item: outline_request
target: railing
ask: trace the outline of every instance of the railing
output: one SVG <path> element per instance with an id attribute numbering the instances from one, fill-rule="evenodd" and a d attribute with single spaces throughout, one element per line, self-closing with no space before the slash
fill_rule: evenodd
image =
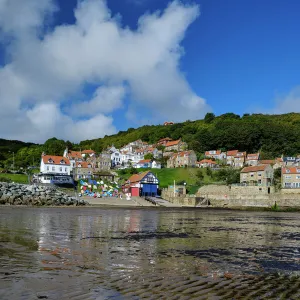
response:
<path id="1" fill-rule="evenodd" d="M 266 185 L 261 183 L 234 183 L 236 184 L 231 184 L 231 186 L 243 186 L 248 187 L 255 186 L 264 187 L 268 187 L 272 186 L 271 183 L 267 183 Z"/>

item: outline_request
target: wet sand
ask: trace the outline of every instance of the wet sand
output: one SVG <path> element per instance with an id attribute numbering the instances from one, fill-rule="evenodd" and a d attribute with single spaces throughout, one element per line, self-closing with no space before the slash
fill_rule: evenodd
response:
<path id="1" fill-rule="evenodd" d="M 300 299 L 300 293 L 300 213 L 253 212 L 195 209 L 164 209 L 160 210 L 149 208 L 100 208 L 96 207 L 72 209 L 13 207 L 0 207 L 0 299 L 280 299 Z"/>

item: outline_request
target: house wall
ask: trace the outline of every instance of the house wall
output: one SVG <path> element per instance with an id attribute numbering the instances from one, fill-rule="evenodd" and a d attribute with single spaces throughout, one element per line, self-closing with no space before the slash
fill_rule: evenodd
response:
<path id="1" fill-rule="evenodd" d="M 281 177 L 282 184 L 282 188 L 285 188 L 287 183 L 291 187 L 296 188 L 300 188 L 300 173 L 298 174 L 293 174 L 290 173 L 286 174 L 282 174 L 282 179 Z M 287 189 L 289 189 L 288 187 Z"/>
<path id="2" fill-rule="evenodd" d="M 43 160 L 44 159 L 41 159 L 40 172 L 43 173 L 52 173 L 65 174 L 70 175 L 70 165 L 58 164 L 60 165 L 54 164 L 45 164 Z"/>
<path id="3" fill-rule="evenodd" d="M 93 175 L 93 171 L 92 168 L 87 168 L 77 167 L 73 169 L 73 178 L 76 180 L 83 178 L 88 178 L 92 176 Z"/>

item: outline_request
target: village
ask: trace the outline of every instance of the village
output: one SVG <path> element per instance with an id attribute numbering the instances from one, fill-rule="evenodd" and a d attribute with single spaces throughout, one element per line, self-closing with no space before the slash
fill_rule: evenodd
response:
<path id="1" fill-rule="evenodd" d="M 133 197 L 144 196 L 151 196 L 155 197 L 160 194 L 159 180 L 155 174 L 155 169 L 168 168 L 198 168 L 215 170 L 228 169 L 240 170 L 240 181 L 233 184 L 240 187 L 241 194 L 248 187 L 256 187 L 259 192 L 270 194 L 274 192 L 274 170 L 281 170 L 281 189 L 286 189 L 295 193 L 300 193 L 300 157 L 280 157 L 269 160 L 262 160 L 259 153 L 248 153 L 237 150 L 222 151 L 218 150 L 209 150 L 203 153 L 203 158 L 198 162 L 196 153 L 188 148 L 188 144 L 180 139 L 174 141 L 168 137 L 160 140 L 155 144 L 149 144 L 141 140 L 134 141 L 118 149 L 113 145 L 98 154 L 90 149 L 76 151 L 65 149 L 63 155 L 59 156 L 43 153 L 41 158 L 40 173 L 34 177 L 37 182 L 45 184 L 73 184 L 80 181 L 82 186 L 87 182 L 93 183 L 98 181 L 111 183 L 110 188 L 111 193 L 106 192 L 101 195 L 110 196 L 119 194 L 116 190 L 116 186 L 121 189 L 116 179 L 120 170 L 133 169 L 132 175 L 122 186 L 122 192 Z M 85 193 L 86 189 L 80 191 Z"/>

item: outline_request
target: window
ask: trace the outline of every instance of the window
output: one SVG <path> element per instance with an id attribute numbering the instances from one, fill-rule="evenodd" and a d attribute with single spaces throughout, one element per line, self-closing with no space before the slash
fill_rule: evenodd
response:
<path id="1" fill-rule="evenodd" d="M 47 171 L 49 171 L 49 166 L 47 166 Z"/>
<path id="2" fill-rule="evenodd" d="M 258 173 L 258 176 L 262 176 L 262 173 Z"/>
<path id="3" fill-rule="evenodd" d="M 300 175 L 296 175 L 296 179 L 300 179 Z"/>
<path id="4" fill-rule="evenodd" d="M 52 170 L 53 171 L 55 171 L 55 167 L 53 165 Z"/>
<path id="5" fill-rule="evenodd" d="M 65 172 L 67 172 L 67 168 L 65 168 Z"/>
<path id="6" fill-rule="evenodd" d="M 62 172 L 62 167 L 59 168 L 60 172 Z"/>
<path id="7" fill-rule="evenodd" d="M 285 175 L 285 179 L 291 179 L 291 176 L 289 175 Z"/>

